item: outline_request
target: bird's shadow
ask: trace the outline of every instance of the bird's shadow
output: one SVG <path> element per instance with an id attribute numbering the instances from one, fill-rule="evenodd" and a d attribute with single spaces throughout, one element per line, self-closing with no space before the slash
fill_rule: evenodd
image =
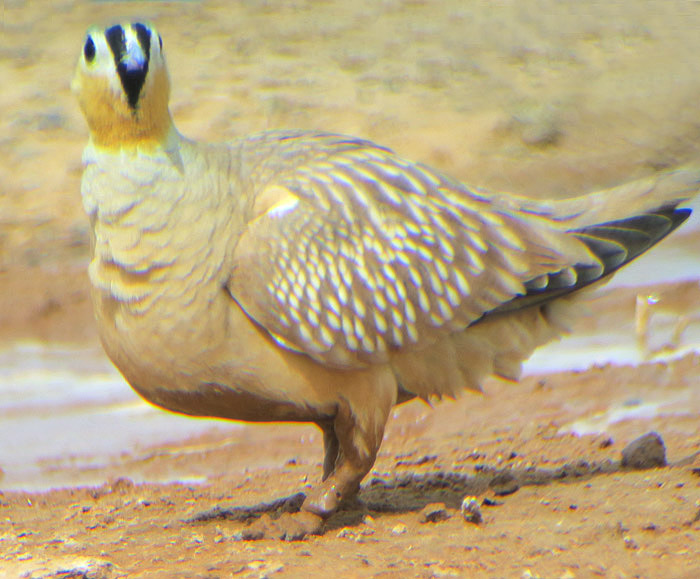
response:
<path id="1" fill-rule="evenodd" d="M 598 463 L 581 460 L 552 469 L 536 468 L 496 468 L 485 465 L 476 465 L 473 474 L 440 471 L 426 474 L 417 474 L 374 476 L 361 488 L 358 498 L 347 503 L 326 522 L 327 529 L 333 529 L 358 524 L 368 513 L 376 518 L 386 513 L 418 512 L 431 503 L 443 503 L 447 509 L 459 509 L 465 497 L 481 497 L 481 505 L 492 506 L 501 504 L 501 498 L 514 493 L 521 487 L 580 482 L 598 476 L 633 470 L 623 466 L 620 461 L 606 460 Z M 306 496 L 302 492 L 275 501 L 227 509 L 219 507 L 200 513 L 184 521 L 188 524 L 202 523 L 214 520 L 226 520 L 248 523 L 266 513 L 275 518 L 284 513 L 298 512 Z M 680 466 L 693 460 L 693 456 L 671 466 Z"/>

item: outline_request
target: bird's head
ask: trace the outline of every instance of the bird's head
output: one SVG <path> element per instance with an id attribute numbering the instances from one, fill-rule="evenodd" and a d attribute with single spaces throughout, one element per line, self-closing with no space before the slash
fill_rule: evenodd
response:
<path id="1" fill-rule="evenodd" d="M 140 23 L 124 23 L 105 28 L 92 27 L 88 30 L 72 84 L 89 127 L 93 144 L 106 149 L 146 148 L 164 143 L 172 129 L 172 123 L 168 107 L 170 84 L 166 65 L 162 50 L 162 39 L 152 25 Z"/>

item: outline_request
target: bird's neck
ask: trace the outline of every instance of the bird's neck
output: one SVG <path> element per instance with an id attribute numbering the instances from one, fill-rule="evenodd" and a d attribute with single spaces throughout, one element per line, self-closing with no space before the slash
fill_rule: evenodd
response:
<path id="1" fill-rule="evenodd" d="M 147 111 L 141 111 L 137 109 L 129 116 L 116 119 L 97 118 L 90 125 L 90 140 L 93 146 L 105 152 L 140 153 L 148 153 L 167 148 L 168 144 L 175 130 L 171 117 L 167 109 L 159 113 L 151 114 Z"/>

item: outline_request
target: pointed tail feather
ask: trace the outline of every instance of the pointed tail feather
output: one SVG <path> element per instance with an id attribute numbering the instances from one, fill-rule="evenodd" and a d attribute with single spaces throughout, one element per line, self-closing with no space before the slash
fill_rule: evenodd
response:
<path id="1" fill-rule="evenodd" d="M 691 209 L 677 208 L 676 204 L 670 204 L 648 213 L 571 230 L 570 234 L 582 241 L 599 261 L 599 265 L 575 264 L 558 272 L 539 276 L 525 284 L 526 293 L 497 308 L 491 313 L 515 310 L 544 303 L 567 294 L 580 290 L 607 277 L 651 248 L 682 224 L 691 214 Z"/>

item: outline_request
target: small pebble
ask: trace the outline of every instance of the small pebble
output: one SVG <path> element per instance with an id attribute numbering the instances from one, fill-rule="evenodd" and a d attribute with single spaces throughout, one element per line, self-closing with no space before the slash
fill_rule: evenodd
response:
<path id="1" fill-rule="evenodd" d="M 396 536 L 404 534 L 407 532 L 407 527 L 404 523 L 400 523 L 398 524 L 392 528 L 391 533 L 392 535 Z"/>
<path id="2" fill-rule="evenodd" d="M 621 464 L 624 467 L 637 470 L 641 470 L 662 467 L 667 465 L 665 450 L 665 446 L 661 437 L 656 432 L 651 432 L 633 441 L 623 449 Z"/>
<path id="3" fill-rule="evenodd" d="M 483 517 L 480 510 L 480 506 L 478 500 L 473 496 L 468 496 L 464 498 L 460 509 L 463 517 L 466 522 L 475 524 L 479 524 L 483 522 Z"/>
<path id="4" fill-rule="evenodd" d="M 634 539 L 627 535 L 623 538 L 625 546 L 625 548 L 632 550 L 636 550 L 640 549 L 638 544 Z"/>
<path id="5" fill-rule="evenodd" d="M 444 503 L 432 503 L 427 505 L 421 512 L 421 523 L 437 523 L 449 519 L 451 516 L 447 510 Z"/>

